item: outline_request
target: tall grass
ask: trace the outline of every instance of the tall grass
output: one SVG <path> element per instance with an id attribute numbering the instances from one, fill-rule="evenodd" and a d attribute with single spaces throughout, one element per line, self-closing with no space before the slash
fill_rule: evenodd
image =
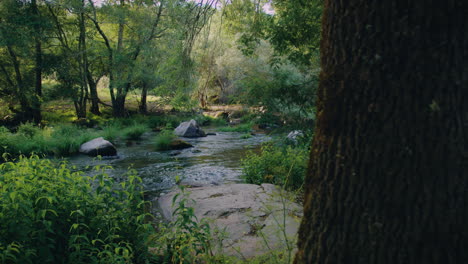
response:
<path id="1" fill-rule="evenodd" d="M 143 134 L 147 131 L 148 131 L 148 126 L 147 128 L 146 124 L 140 124 L 134 123 L 134 124 L 124 129 L 123 134 L 125 138 L 125 139 L 132 140 L 136 140 L 140 139 Z"/>
<path id="2" fill-rule="evenodd" d="M 175 136 L 172 130 L 164 130 L 155 137 L 154 142 L 154 143 L 156 150 L 170 150 L 171 148 L 171 143 L 175 138 Z"/>
<path id="3" fill-rule="evenodd" d="M 32 126 L 31 124 L 24 124 L 19 127 L 17 133 L 11 133 L 8 129 L 1 127 L 0 130 L 0 154 L 7 153 L 14 156 L 35 154 L 42 155 L 46 155 L 67 156 L 78 152 L 80 145 L 100 135 L 97 131 L 89 129 L 85 129 L 69 124 L 60 124 L 53 127 L 40 128 Z"/>
<path id="4" fill-rule="evenodd" d="M 251 123 L 247 123 L 245 124 L 241 124 L 236 126 L 228 127 L 222 127 L 218 129 L 218 131 L 223 132 L 241 132 L 246 133 L 251 131 L 252 129 L 253 124 Z"/>

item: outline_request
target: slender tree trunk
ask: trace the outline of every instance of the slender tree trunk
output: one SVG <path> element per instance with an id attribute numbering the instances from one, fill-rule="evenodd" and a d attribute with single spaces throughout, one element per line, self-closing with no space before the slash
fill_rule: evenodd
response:
<path id="1" fill-rule="evenodd" d="M 81 79 L 79 97 L 77 97 L 79 106 L 78 105 L 77 116 L 79 118 L 86 118 L 87 114 L 87 103 L 89 91 L 88 90 L 88 72 L 89 74 L 87 57 L 86 36 L 86 31 L 84 14 L 84 10 L 85 0 L 82 0 L 82 8 L 78 14 L 79 18 L 79 30 L 80 28 L 79 45 L 80 57 L 79 61 L 80 65 L 80 74 Z"/>
<path id="2" fill-rule="evenodd" d="M 100 115 L 99 102 L 100 101 L 98 96 L 97 89 L 97 81 L 94 80 L 88 68 L 87 70 L 87 77 L 90 95 L 91 103 L 90 112 L 96 115 Z"/>
<path id="3" fill-rule="evenodd" d="M 40 16 L 36 0 L 31 0 L 31 4 L 32 12 L 35 17 L 34 21 L 35 41 L 35 93 L 33 99 L 32 115 L 35 123 L 38 124 L 42 121 L 41 109 L 42 93 L 42 52 L 41 33 Z"/>
<path id="4" fill-rule="evenodd" d="M 23 121 L 31 121 L 33 118 L 31 114 L 33 111 L 31 107 L 27 98 L 27 91 L 23 79 L 20 66 L 20 63 L 12 46 L 6 46 L 11 59 L 14 68 L 16 84 L 17 87 L 16 92 L 20 105 L 21 109 L 21 115 L 20 119 Z"/>
<path id="5" fill-rule="evenodd" d="M 425 263 L 465 263 L 468 259 L 468 132 L 468 31 L 468 2 L 451 0 L 443 1 L 428 0 L 404 1 L 385 0 L 377 1 L 354 0 L 350 1 L 326 0 L 321 45 L 322 70 L 317 103 L 317 122 L 306 183 L 304 216 L 299 233 L 298 251 L 294 263 L 390 263 Z"/>
<path id="6" fill-rule="evenodd" d="M 141 97 L 139 108 L 139 112 L 142 114 L 146 114 L 148 113 L 147 108 L 147 99 L 148 85 L 145 83 L 144 83 L 142 88 Z"/>

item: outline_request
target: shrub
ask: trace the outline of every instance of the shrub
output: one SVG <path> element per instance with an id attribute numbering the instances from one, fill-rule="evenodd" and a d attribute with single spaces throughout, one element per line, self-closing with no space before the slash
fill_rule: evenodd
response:
<path id="1" fill-rule="evenodd" d="M 171 149 L 170 146 L 171 142 L 174 140 L 175 136 L 172 130 L 165 130 L 163 131 L 157 135 L 154 141 L 155 146 L 156 150 L 167 150 Z"/>
<path id="2" fill-rule="evenodd" d="M 184 189 L 184 187 L 181 187 L 181 192 L 174 196 L 172 205 L 175 209 L 173 212 L 174 221 L 167 224 L 160 225 L 160 231 L 156 238 L 156 247 L 162 247 L 157 250 L 162 254 L 161 258 L 163 263 L 178 263 L 182 264 L 201 263 L 222 263 L 212 261 L 214 258 L 212 250 L 213 248 L 212 242 L 213 238 L 209 224 L 203 217 L 199 222 L 195 215 L 194 209 L 187 204 L 196 202 L 188 197 L 188 193 Z"/>
<path id="3" fill-rule="evenodd" d="M 125 129 L 123 133 L 125 139 L 133 140 L 137 140 L 140 139 L 143 134 L 147 131 L 148 131 L 148 127 L 144 124 L 133 124 L 133 125 L 126 128 Z"/>
<path id="4" fill-rule="evenodd" d="M 29 138 L 32 138 L 37 135 L 41 133 L 41 129 L 39 127 L 35 126 L 31 123 L 24 123 L 26 124 L 21 124 L 18 128 L 18 129 L 17 133 Z"/>
<path id="5" fill-rule="evenodd" d="M 120 135 L 122 129 L 119 127 L 113 124 L 109 124 L 104 127 L 100 134 L 103 138 L 112 142 Z"/>
<path id="6" fill-rule="evenodd" d="M 307 148 L 302 147 L 282 146 L 275 146 L 268 144 L 263 146 L 260 155 L 250 151 L 242 161 L 243 177 L 247 183 L 259 184 L 266 183 L 270 183 L 280 185 L 289 190 L 297 190 L 302 187 L 307 166 L 308 154 Z"/>
<path id="7" fill-rule="evenodd" d="M 149 257 L 146 241 L 153 229 L 151 225 L 145 222 L 144 202 L 141 181 L 134 173 L 128 173 L 126 180 L 118 184 L 104 173 L 104 168 L 95 168 L 99 171 L 95 177 L 84 177 L 81 172 L 72 171 L 66 163 L 57 163 L 34 156 L 30 158 L 21 157 L 17 162 L 8 162 L 0 165 L 0 259 L 15 263 L 126 263 L 145 262 Z"/>

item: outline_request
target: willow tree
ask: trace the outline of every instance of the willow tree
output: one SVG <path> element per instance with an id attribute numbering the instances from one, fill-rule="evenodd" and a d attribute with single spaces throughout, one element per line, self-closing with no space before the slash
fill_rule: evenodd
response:
<path id="1" fill-rule="evenodd" d="M 468 67 L 468 20 L 466 16 L 468 2 L 451 0 L 443 1 L 428 0 L 406 1 L 383 0 L 379 1 L 360 0 L 344 1 L 326 0 L 324 8 L 321 48 L 322 70 L 317 103 L 317 122 L 306 183 L 305 210 L 300 230 L 295 263 L 466 263 L 468 256 L 468 83 L 467 71 Z"/>

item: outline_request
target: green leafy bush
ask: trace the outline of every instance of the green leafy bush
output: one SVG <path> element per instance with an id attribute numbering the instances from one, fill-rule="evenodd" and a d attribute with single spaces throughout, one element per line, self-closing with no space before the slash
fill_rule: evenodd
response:
<path id="1" fill-rule="evenodd" d="M 158 134 L 154 140 L 154 143 L 156 150 L 167 150 L 171 149 L 170 145 L 171 143 L 175 138 L 175 136 L 172 130 L 165 130 Z"/>
<path id="2" fill-rule="evenodd" d="M 243 177 L 248 183 L 258 184 L 269 183 L 283 186 L 285 188 L 291 190 L 297 190 L 302 187 L 307 166 L 308 156 L 308 150 L 304 147 L 282 146 L 273 146 L 271 143 L 263 146 L 260 155 L 250 151 L 242 161 Z"/>
<path id="3" fill-rule="evenodd" d="M 104 173 L 107 168 L 96 168 L 97 174 L 93 177 L 87 177 L 71 168 L 65 163 L 57 163 L 33 156 L 29 158 L 22 157 L 16 162 L 7 162 L 0 165 L 0 260 L 5 263 L 143 263 L 149 259 L 147 239 L 153 231 L 152 226 L 144 221 L 147 216 L 144 210 L 145 205 L 140 179 L 133 173 L 128 174 L 125 181 L 118 183 Z"/>
<path id="4" fill-rule="evenodd" d="M 172 205 L 175 209 L 173 212 L 174 221 L 167 224 L 160 225 L 160 232 L 156 238 L 156 247 L 163 245 L 159 250 L 163 263 L 178 263 L 182 264 L 201 263 L 223 263 L 219 262 L 209 261 L 214 259 L 212 242 L 213 238 L 209 224 L 205 219 L 198 220 L 195 215 L 194 209 L 188 205 L 196 201 L 190 199 L 183 186 L 181 192 L 174 196 Z"/>

